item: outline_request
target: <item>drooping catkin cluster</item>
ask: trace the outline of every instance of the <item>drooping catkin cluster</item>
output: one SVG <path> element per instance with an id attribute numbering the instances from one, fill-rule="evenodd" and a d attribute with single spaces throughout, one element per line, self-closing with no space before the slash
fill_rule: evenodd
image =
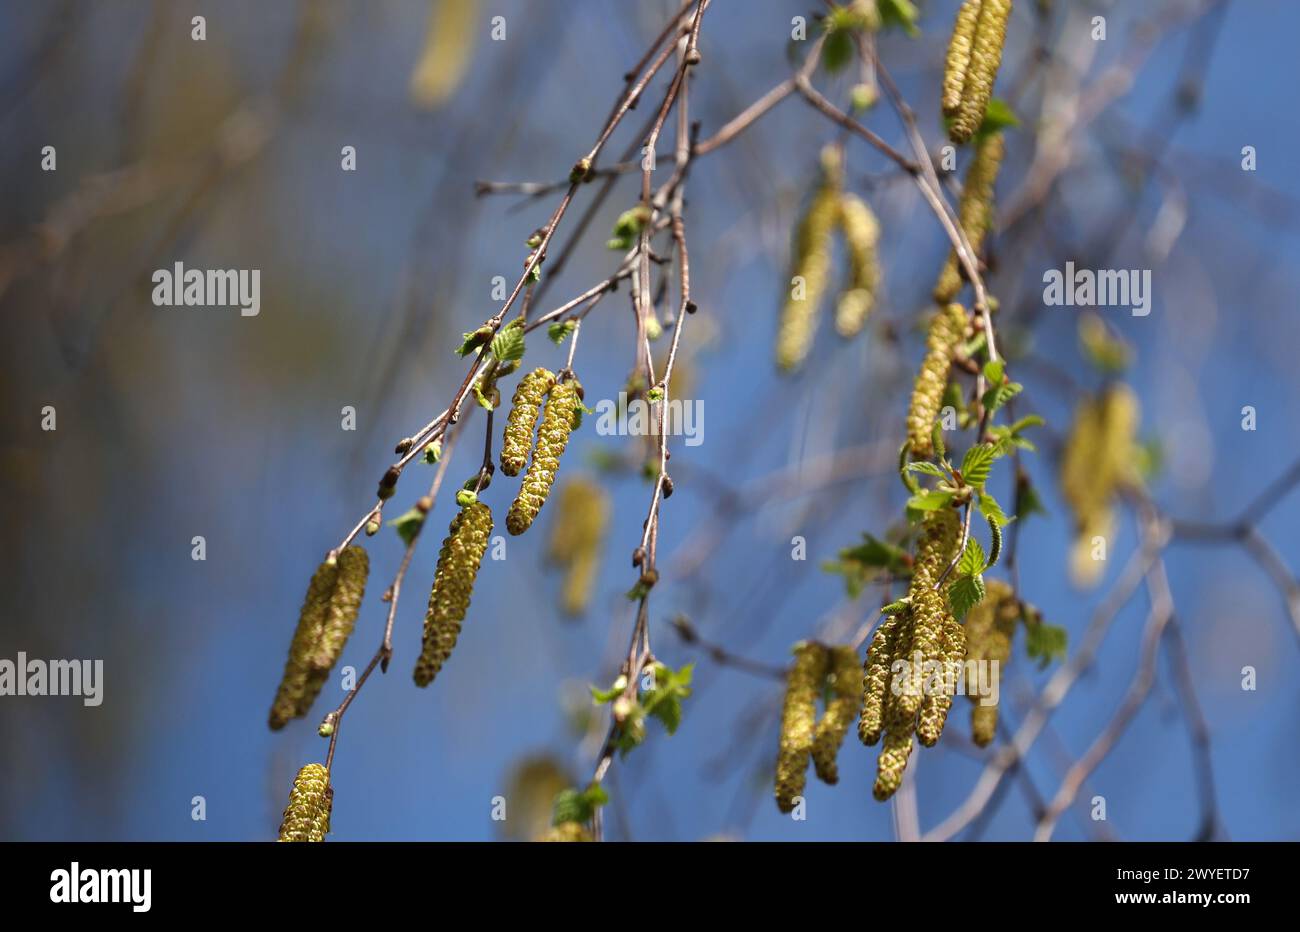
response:
<path id="1" fill-rule="evenodd" d="M 506 520 L 507 529 L 512 536 L 522 534 L 530 527 L 548 497 L 558 469 L 559 461 L 575 425 L 581 405 L 579 384 L 575 378 L 555 382 L 548 392 L 536 443 L 531 460 L 517 496 L 509 509 Z"/>
<path id="2" fill-rule="evenodd" d="M 790 292 L 781 312 L 776 351 L 777 366 L 783 371 L 793 371 L 801 365 L 810 350 L 815 333 L 820 305 L 829 280 L 832 261 L 834 229 L 838 218 L 842 175 L 842 157 L 835 147 L 827 147 L 822 154 L 822 180 L 797 228 L 792 262 Z"/>
<path id="3" fill-rule="evenodd" d="M 954 511 L 945 509 L 927 514 L 916 550 L 908 607 L 883 621 L 869 646 L 863 674 L 863 700 L 858 735 L 865 744 L 874 745 L 884 736 L 873 794 L 879 800 L 888 799 L 898 789 L 916 736 L 928 747 L 940 738 L 955 687 L 955 673 L 964 658 L 966 647 L 965 633 L 949 612 L 945 594 L 933 587 L 955 555 L 960 541 L 960 526 Z M 900 661 L 906 665 L 892 669 Z"/>
<path id="4" fill-rule="evenodd" d="M 1140 410 L 1137 398 L 1128 386 L 1116 382 L 1099 396 L 1087 399 L 1080 404 L 1063 452 L 1060 468 L 1060 483 L 1063 495 L 1074 516 L 1076 538 L 1071 559 L 1071 575 L 1076 585 L 1092 585 L 1096 583 L 1105 564 L 1094 556 L 1094 537 L 1101 537 L 1108 542 L 1114 530 L 1113 498 L 1119 489 L 1137 482 L 1134 458 Z"/>
<path id="5" fill-rule="evenodd" d="M 281 729 L 290 720 L 307 714 L 337 661 L 354 627 L 363 597 L 369 569 L 368 555 L 362 547 L 353 545 L 322 563 L 312 577 L 289 650 L 289 655 L 269 716 L 269 727 L 274 730 Z"/>
<path id="6" fill-rule="evenodd" d="M 846 735 L 859 711 L 861 698 L 858 655 L 850 645 L 840 645 L 830 648 L 828 661 L 829 695 L 825 710 L 815 729 L 812 748 L 812 755 L 816 775 L 827 784 L 838 783 L 837 757 Z"/>
<path id="7" fill-rule="evenodd" d="M 329 781 L 329 772 L 322 764 L 312 763 L 301 768 L 292 786 L 288 804 L 284 812 L 279 832 L 279 842 L 324 842 L 324 836 L 330 831 L 330 818 L 332 806 L 332 793 Z"/>
<path id="8" fill-rule="evenodd" d="M 804 790 L 809 759 L 814 761 L 816 775 L 829 785 L 838 782 L 837 756 L 844 737 L 858 711 L 858 657 L 851 645 L 828 647 L 812 640 L 798 643 L 794 649 L 795 659 L 787 675 L 775 783 L 776 803 L 782 812 L 791 812 Z M 817 714 L 817 699 L 824 694 L 828 696 L 826 707 L 819 721 Z"/>
<path id="9" fill-rule="evenodd" d="M 841 337 L 849 338 L 861 331 L 873 306 L 880 276 L 877 249 L 880 231 L 876 217 L 865 202 L 851 193 L 844 193 L 839 200 L 839 221 L 847 249 L 849 264 L 849 282 L 839 297 L 836 310 L 835 329 Z"/>
<path id="10" fill-rule="evenodd" d="M 912 455 L 916 458 L 927 458 L 933 454 L 932 431 L 949 377 L 953 356 L 965 335 L 967 320 L 965 309 L 959 304 L 953 303 L 941 308 L 931 320 L 927 338 L 927 353 L 923 360 L 912 392 L 907 419 L 907 427 Z"/>
<path id="11" fill-rule="evenodd" d="M 508 476 L 515 476 L 525 467 L 532 448 L 534 431 L 544 399 L 555 383 L 555 375 L 548 370 L 539 367 L 521 378 L 517 384 L 504 430 L 500 460 L 502 472 Z"/>
<path id="12" fill-rule="evenodd" d="M 599 559 L 600 548 L 608 522 L 610 510 L 609 496 L 602 487 L 588 477 L 580 476 L 568 480 L 559 492 L 558 511 L 550 538 L 547 557 L 550 561 L 567 569 L 560 600 L 563 610 L 571 616 L 583 615 L 590 600 Z"/>
<path id="13" fill-rule="evenodd" d="M 958 11 L 946 58 L 942 89 L 942 111 L 949 120 L 949 136 L 953 142 L 960 144 L 969 140 L 983 121 L 1000 64 L 1012 0 L 964 0 Z"/>
<path id="14" fill-rule="evenodd" d="M 544 842 L 592 842 L 592 837 L 585 824 L 575 821 L 565 821 L 557 824 L 548 829 L 537 841 Z"/>
<path id="15" fill-rule="evenodd" d="M 778 368 L 788 372 L 797 369 L 806 358 L 814 340 L 822 300 L 829 283 L 836 228 L 844 235 L 849 266 L 847 282 L 837 301 L 835 328 L 842 337 L 849 338 L 860 332 L 873 306 L 880 281 L 878 255 L 879 225 L 868 205 L 859 197 L 843 190 L 843 157 L 838 147 L 828 146 L 822 151 L 822 178 L 796 231 L 791 272 L 791 289 L 781 313 L 776 352 Z"/>
<path id="16" fill-rule="evenodd" d="M 960 222 L 976 258 L 980 255 L 986 237 L 993 224 L 994 214 L 994 189 L 1005 151 L 1005 141 L 1001 132 L 992 132 L 980 137 L 976 145 L 973 159 L 968 167 L 959 203 Z M 961 267 L 955 250 L 951 250 L 933 291 L 934 300 L 941 305 L 946 305 L 957 297 L 963 286 Z"/>
<path id="17" fill-rule="evenodd" d="M 476 500 L 464 507 L 452 521 L 440 551 L 424 624 L 422 647 L 414 672 L 416 686 L 425 687 L 431 683 L 453 651 L 470 603 L 475 580 L 493 528 L 491 509 L 485 504 Z"/>
<path id="18" fill-rule="evenodd" d="M 985 598 L 970 610 L 964 622 L 966 637 L 966 660 L 989 666 L 990 674 L 996 668 L 998 677 L 1011 654 L 1012 642 L 1019 614 L 1019 608 L 1010 586 L 999 580 L 988 581 Z M 995 739 L 998 717 L 998 703 L 985 704 L 985 698 L 968 689 L 967 694 L 973 705 L 971 717 L 972 740 L 979 746 L 988 746 Z"/>

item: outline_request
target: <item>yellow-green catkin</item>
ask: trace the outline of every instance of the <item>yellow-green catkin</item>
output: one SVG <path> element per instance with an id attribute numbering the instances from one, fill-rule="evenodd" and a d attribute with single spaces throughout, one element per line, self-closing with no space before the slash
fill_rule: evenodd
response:
<path id="1" fill-rule="evenodd" d="M 877 777 L 872 794 L 881 801 L 889 798 L 898 789 L 918 731 L 923 743 L 932 744 L 941 733 L 948 706 L 936 699 L 950 698 L 946 685 L 939 694 L 927 694 L 927 685 L 932 691 L 935 683 L 927 683 L 922 669 L 927 662 L 942 663 L 957 656 L 959 633 L 955 632 L 944 594 L 933 587 L 956 553 L 960 540 L 960 525 L 954 510 L 945 509 L 927 514 L 917 543 L 909 592 L 910 608 L 887 630 L 885 625 L 877 635 L 880 647 L 874 663 L 870 648 L 864 686 L 868 694 L 858 731 L 865 742 L 875 744 L 884 728 L 885 739 L 877 761 Z M 879 712 L 866 707 L 878 679 L 888 681 Z M 905 660 L 907 667 L 893 673 L 892 663 Z"/>
<path id="2" fill-rule="evenodd" d="M 803 363 L 813 343 L 820 305 L 828 284 L 832 262 L 834 230 L 840 215 L 840 190 L 842 171 L 842 158 L 838 149 L 828 146 L 822 153 L 822 179 L 796 232 L 791 270 L 790 290 L 781 312 L 776 349 L 776 359 L 779 369 L 786 372 L 794 371 Z"/>
<path id="3" fill-rule="evenodd" d="M 579 386 L 575 379 L 555 383 L 549 393 L 542 416 L 537 441 L 532 458 L 518 494 L 507 513 L 506 524 L 510 535 L 521 535 L 530 527 L 548 497 L 558 469 L 559 461 L 575 424 L 581 402 L 579 396 Z"/>
<path id="4" fill-rule="evenodd" d="M 475 580 L 493 528 L 492 512 L 486 504 L 477 501 L 468 505 L 453 519 L 440 551 L 424 624 L 422 649 L 414 671 L 415 684 L 423 688 L 431 683 L 453 650 L 470 603 Z"/>
<path id="5" fill-rule="evenodd" d="M 879 741 L 884 727 L 884 715 L 890 680 L 890 667 L 894 659 L 898 641 L 910 642 L 910 617 L 905 613 L 887 617 L 878 627 L 869 646 L 864 666 L 862 711 L 859 722 L 859 738 L 866 746 L 874 745 Z"/>
<path id="6" fill-rule="evenodd" d="M 983 122 L 1001 60 L 1007 23 L 1012 5 L 1011 0 L 964 0 L 958 12 L 946 59 L 941 102 L 944 115 L 949 118 L 949 136 L 952 141 L 959 144 L 968 141 Z"/>
<path id="7" fill-rule="evenodd" d="M 965 335 L 967 320 L 965 309 L 959 304 L 953 303 L 945 306 L 936 313 L 930 324 L 927 339 L 927 353 L 923 360 L 911 395 L 907 424 L 912 456 L 916 458 L 927 458 L 933 454 L 932 429 L 940 409 L 942 397 L 949 377 L 953 355 Z"/>
<path id="8" fill-rule="evenodd" d="M 363 596 L 368 572 L 368 556 L 363 548 L 354 545 L 319 566 L 311 579 L 289 650 L 289 654 L 268 719 L 270 729 L 279 730 L 292 719 L 303 716 L 309 711 L 330 673 L 353 629 Z"/>
<path id="9" fill-rule="evenodd" d="M 849 277 L 848 286 L 839 297 L 836 309 L 835 326 L 840 337 L 850 338 L 860 332 L 872 309 L 879 284 L 880 272 L 877 251 L 880 229 L 877 219 L 866 203 L 855 195 L 848 193 L 841 196 L 839 204 L 839 220 L 846 246 L 849 263 Z"/>
<path id="10" fill-rule="evenodd" d="M 795 649 L 795 660 L 788 674 L 783 708 L 779 750 L 776 770 L 775 795 L 778 808 L 787 813 L 793 810 L 796 799 L 802 795 L 806 782 L 806 772 L 814 738 L 817 700 L 826 677 L 829 657 L 825 647 L 817 642 L 801 642 Z"/>
<path id="11" fill-rule="evenodd" d="M 828 665 L 830 697 L 821 718 L 816 724 L 811 752 L 816 775 L 827 784 L 838 783 L 837 756 L 846 734 L 859 712 L 861 703 L 860 680 L 860 666 L 856 650 L 847 644 L 830 648 Z"/>
<path id="12" fill-rule="evenodd" d="M 993 663 L 997 663 L 998 677 L 1011 654 L 1013 637 L 1018 619 L 1019 609 L 1010 586 L 999 580 L 992 580 L 987 583 L 986 598 L 969 610 L 964 623 L 966 638 L 966 660 L 988 665 L 992 677 Z M 983 698 L 968 688 L 967 695 L 972 703 L 971 730 L 974 743 L 982 747 L 991 744 L 996 735 L 999 706 L 995 703 L 986 705 Z"/>
<path id="13" fill-rule="evenodd" d="M 283 815 L 279 833 L 279 842 L 322 842 L 330 829 L 330 818 L 332 806 L 332 793 L 329 781 L 329 772 L 322 764 L 312 763 L 301 768 L 291 789 L 289 801 Z"/>
<path id="14" fill-rule="evenodd" d="M 592 838 L 586 826 L 582 823 L 574 821 L 565 821 L 551 827 L 538 841 L 545 842 L 591 842 Z"/>
<path id="15" fill-rule="evenodd" d="M 508 476 L 515 476 L 525 467 L 533 445 L 533 437 L 539 413 L 546 395 L 555 383 L 555 376 L 551 371 L 539 367 L 521 378 L 516 387 L 504 430 L 500 460 L 502 472 Z"/>
<path id="16" fill-rule="evenodd" d="M 559 492 L 558 508 L 550 538 L 547 557 L 552 562 L 567 568 L 561 594 L 561 607 L 566 614 L 574 617 L 584 613 L 590 601 L 598 566 L 601 546 L 609 520 L 610 506 L 608 493 L 597 483 L 584 475 L 567 481 Z"/>
<path id="17" fill-rule="evenodd" d="M 968 168 L 959 203 L 960 222 L 976 258 L 981 254 L 986 236 L 992 227 L 995 214 L 994 201 L 994 189 L 1005 151 L 1005 142 L 1002 132 L 992 132 L 980 137 L 976 145 L 974 156 Z M 961 267 L 955 250 L 951 250 L 933 291 L 934 300 L 942 306 L 955 300 L 963 286 Z"/>
<path id="18" fill-rule="evenodd" d="M 1074 422 L 1063 451 L 1060 468 L 1060 483 L 1063 495 L 1074 516 L 1075 538 L 1070 567 L 1072 580 L 1079 586 L 1095 585 L 1106 563 L 1094 556 L 1095 537 L 1110 542 L 1115 526 L 1113 499 L 1119 489 L 1137 482 L 1133 464 L 1140 411 L 1138 400 L 1128 386 L 1116 382 L 1098 397 L 1087 399 L 1077 409 Z"/>
<path id="19" fill-rule="evenodd" d="M 946 614 L 942 623 L 940 655 L 943 663 L 943 678 L 940 690 L 932 689 L 926 693 L 921 706 L 917 731 L 917 735 L 922 745 L 929 747 L 937 743 L 942 734 L 956 689 L 956 682 L 962 671 L 966 648 L 965 630 L 950 614 Z"/>

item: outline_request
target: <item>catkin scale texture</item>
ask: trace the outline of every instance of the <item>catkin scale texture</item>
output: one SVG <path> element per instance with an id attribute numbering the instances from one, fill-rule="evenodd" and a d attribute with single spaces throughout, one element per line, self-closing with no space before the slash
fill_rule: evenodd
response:
<path id="1" fill-rule="evenodd" d="M 923 360 L 912 392 L 907 419 L 908 434 L 913 457 L 926 458 L 934 453 L 931 435 L 934 422 L 939 412 L 943 394 L 949 376 L 953 354 L 963 338 L 967 321 L 964 307 L 954 303 L 943 307 L 931 321 L 927 338 L 927 353 Z"/>
<path id="2" fill-rule="evenodd" d="M 827 673 L 828 655 L 824 646 L 815 642 L 803 642 L 795 649 L 795 660 L 788 675 L 782 715 L 779 751 L 776 770 L 775 793 L 778 809 L 787 813 L 793 810 L 796 798 L 802 795 L 806 782 L 806 772 L 814 736 L 816 717 L 816 702 Z"/>
<path id="3" fill-rule="evenodd" d="M 861 331 L 873 306 L 880 276 L 877 248 L 880 230 L 876 218 L 866 203 L 856 196 L 846 193 L 839 198 L 839 221 L 846 245 L 849 263 L 849 275 L 848 286 L 838 299 L 835 321 L 836 332 L 842 337 L 849 338 Z"/>
<path id="4" fill-rule="evenodd" d="M 314 763 L 303 766 L 297 775 L 291 790 L 288 804 L 284 812 L 279 832 L 279 842 L 322 842 L 329 831 L 332 802 L 329 783 L 329 773 L 323 765 Z"/>
<path id="5" fill-rule="evenodd" d="M 906 615 L 894 615 L 887 618 L 880 624 L 869 646 L 864 666 L 862 711 L 859 722 L 859 738 L 866 746 L 874 745 L 879 741 L 884 727 L 884 715 L 890 679 L 890 666 L 895 656 L 896 642 L 900 635 L 910 631 Z"/>
<path id="6" fill-rule="evenodd" d="M 464 508 L 452 521 L 440 551 L 424 626 L 422 649 L 414 671 L 414 682 L 424 688 L 433 681 L 453 650 L 470 603 L 475 580 L 493 528 L 491 510 L 483 502 L 473 502 Z"/>
<path id="7" fill-rule="evenodd" d="M 346 549 L 333 560 L 325 560 L 313 574 L 299 617 L 280 684 L 273 702 L 268 721 L 271 730 L 279 730 L 292 719 L 306 715 L 318 695 L 353 629 L 363 596 L 368 570 L 368 556 L 362 547 L 353 546 Z"/>
<path id="8" fill-rule="evenodd" d="M 811 752 L 816 775 L 827 784 L 838 783 L 837 755 L 854 718 L 858 716 L 861 701 L 859 663 L 856 651 L 851 646 L 841 645 L 831 648 L 829 657 L 830 697 L 821 718 L 816 724 Z"/>
<path id="9" fill-rule="evenodd" d="M 983 122 L 1000 65 L 1006 30 L 1012 4 L 1011 0 L 965 0 L 958 12 L 945 63 L 942 98 L 943 112 L 950 118 L 949 135 L 951 140 L 959 144 L 968 141 Z"/>
<path id="10" fill-rule="evenodd" d="M 558 469 L 559 461 L 573 429 L 580 401 L 576 379 L 556 383 L 549 393 L 543 413 L 533 456 L 518 493 L 507 514 L 506 524 L 510 535 L 520 535 L 530 527 L 548 497 Z"/>
<path id="11" fill-rule="evenodd" d="M 994 189 L 1005 152 L 1005 141 L 1001 132 L 993 132 L 981 137 L 976 145 L 974 157 L 968 168 L 959 203 L 959 216 L 962 227 L 976 257 L 982 252 L 984 241 L 993 224 L 994 214 Z M 935 286 L 933 297 L 941 305 L 946 305 L 957 297 L 964 285 L 959 262 L 955 250 L 951 250 Z"/>
<path id="12" fill-rule="evenodd" d="M 877 777 L 873 787 L 873 796 L 879 801 L 888 800 L 897 790 L 901 784 L 904 772 L 913 747 L 912 733 L 907 730 L 890 730 L 886 735 L 878 760 L 877 769 Z"/>
<path id="13" fill-rule="evenodd" d="M 555 383 L 555 375 L 548 370 L 540 367 L 521 377 L 516 387 L 504 430 L 500 460 L 502 472 L 508 476 L 515 476 L 525 467 L 533 444 L 533 437 L 539 413 L 546 395 Z"/>

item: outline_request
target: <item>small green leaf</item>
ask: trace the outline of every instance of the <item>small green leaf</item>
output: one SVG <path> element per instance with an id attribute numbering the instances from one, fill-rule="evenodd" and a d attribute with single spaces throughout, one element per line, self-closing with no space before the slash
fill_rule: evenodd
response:
<path id="1" fill-rule="evenodd" d="M 495 359 L 502 363 L 518 362 L 523 357 L 525 350 L 524 326 L 521 321 L 516 320 L 500 330 L 492 342 L 491 351 Z"/>
<path id="2" fill-rule="evenodd" d="M 462 358 L 479 349 L 492 338 L 493 328 L 486 325 L 474 331 L 463 334 L 463 342 L 456 352 Z"/>
<path id="3" fill-rule="evenodd" d="M 920 14 L 918 8 L 909 0 L 877 0 L 877 6 L 883 25 L 887 27 L 892 26 L 902 29 L 908 36 L 914 38 L 921 33 L 916 24 Z"/>
<path id="4" fill-rule="evenodd" d="M 833 74 L 843 70 L 850 62 L 853 56 L 853 43 L 849 31 L 833 27 L 827 34 L 822 51 L 822 63 L 828 73 Z"/>
<path id="5" fill-rule="evenodd" d="M 914 519 L 928 512 L 936 511 L 948 505 L 951 501 L 953 496 L 952 492 L 940 490 L 924 490 L 910 497 L 906 506 L 909 517 Z"/>
<path id="6" fill-rule="evenodd" d="M 607 247 L 612 250 L 625 251 L 632 249 L 636 244 L 642 230 L 650 217 L 650 211 L 644 204 L 638 204 L 637 206 L 625 211 L 617 218 L 613 230 L 613 235 L 607 243 Z"/>
<path id="7" fill-rule="evenodd" d="M 574 788 L 566 789 L 557 794 L 553 803 L 553 824 L 557 825 L 564 822 L 587 822 L 592 819 L 597 808 L 608 803 L 608 795 L 601 785 L 593 783 L 584 790 L 580 791 Z"/>
<path id="8" fill-rule="evenodd" d="M 548 327 L 548 336 L 551 341 L 557 345 L 562 345 L 565 340 L 576 328 L 576 322 L 572 320 L 552 322 Z"/>
<path id="9" fill-rule="evenodd" d="M 985 593 L 985 585 L 981 575 L 962 575 L 952 583 L 948 590 L 948 598 L 954 617 L 958 620 L 962 620 L 971 608 L 983 600 Z"/>
<path id="10" fill-rule="evenodd" d="M 908 464 L 906 468 L 911 471 L 917 472 L 941 478 L 947 478 L 947 473 L 940 467 L 927 461 L 917 461 Z"/>
<path id="11" fill-rule="evenodd" d="M 986 492 L 982 491 L 977 496 L 977 506 L 982 515 L 991 523 L 996 524 L 1000 527 L 1009 524 L 1012 519 L 1008 518 L 995 498 Z"/>
<path id="12" fill-rule="evenodd" d="M 425 515 L 415 507 L 387 523 L 394 527 L 404 543 L 409 546 L 419 532 L 425 520 Z"/>
<path id="13" fill-rule="evenodd" d="M 1038 660 L 1040 669 L 1044 669 L 1055 660 L 1064 660 L 1068 652 L 1068 632 L 1062 627 L 1048 624 L 1040 620 L 1032 623 L 1026 620 L 1026 650 L 1029 657 Z"/>
<path id="14" fill-rule="evenodd" d="M 968 449 L 962 460 L 961 472 L 963 480 L 966 484 L 977 489 L 982 489 L 989 477 L 993 463 L 1001 453 L 998 445 L 987 443 L 980 443 Z"/>
<path id="15" fill-rule="evenodd" d="M 647 714 L 659 720 L 664 726 L 669 735 L 674 734 L 679 726 L 682 718 L 682 701 L 692 695 L 690 686 L 693 672 L 693 664 L 687 664 L 676 672 L 662 663 L 655 663 L 654 668 L 654 687 L 643 694 L 641 702 Z"/>
<path id="16" fill-rule="evenodd" d="M 911 605 L 911 601 L 910 597 L 905 597 L 881 607 L 880 613 L 884 615 L 898 615 L 910 609 Z"/>
<path id="17" fill-rule="evenodd" d="M 990 416 L 1019 394 L 1024 389 L 1022 384 L 1014 382 L 1005 381 L 989 389 L 984 393 L 982 401 Z"/>
<path id="18" fill-rule="evenodd" d="M 602 690 L 593 685 L 588 685 L 596 705 L 602 705 L 610 703 L 624 692 L 627 686 L 627 681 L 625 676 L 620 675 L 614 682 L 608 690 Z"/>
<path id="19" fill-rule="evenodd" d="M 981 136 L 999 131 L 1004 128 L 1020 126 L 1020 122 L 1008 104 L 997 98 L 991 98 L 987 106 L 985 116 L 976 134 Z"/>
<path id="20" fill-rule="evenodd" d="M 848 597 L 855 600 L 861 593 L 863 588 L 883 572 L 887 572 L 895 576 L 907 575 L 910 571 L 906 552 L 894 545 L 881 540 L 869 534 L 863 534 L 864 542 L 856 547 L 840 549 L 838 560 L 824 562 L 821 567 L 825 572 L 843 575 Z"/>
<path id="21" fill-rule="evenodd" d="M 960 574 L 974 576 L 982 572 L 986 565 L 986 561 L 983 549 L 976 537 L 972 534 L 968 538 L 966 546 L 957 565 L 957 570 Z"/>
<path id="22" fill-rule="evenodd" d="M 1002 383 L 1004 376 L 1004 363 L 1000 360 L 996 361 L 989 361 L 983 368 L 983 373 L 988 383 L 992 385 L 998 385 Z"/>

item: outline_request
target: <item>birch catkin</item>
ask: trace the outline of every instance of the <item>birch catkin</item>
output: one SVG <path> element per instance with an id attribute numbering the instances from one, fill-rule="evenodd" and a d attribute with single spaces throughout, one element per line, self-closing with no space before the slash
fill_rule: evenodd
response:
<path id="1" fill-rule="evenodd" d="M 289 656 L 268 718 L 271 730 L 280 730 L 291 719 L 303 716 L 309 711 L 343 649 L 353 629 L 363 596 L 368 572 L 368 556 L 361 546 L 352 546 L 320 565 L 312 577 L 289 649 Z"/>
<path id="2" fill-rule="evenodd" d="M 946 59 L 941 103 L 944 115 L 949 118 L 949 135 L 953 142 L 960 144 L 968 141 L 983 122 L 1001 61 L 1007 23 L 1012 5 L 1011 0 L 965 0 L 958 12 Z"/>
<path id="3" fill-rule="evenodd" d="M 776 351 L 777 366 L 787 373 L 798 368 L 807 356 L 814 338 L 820 305 L 829 281 L 832 260 L 834 228 L 839 218 L 839 195 L 842 167 L 840 154 L 833 146 L 822 152 L 823 177 L 796 232 L 791 272 L 790 292 L 781 312 Z"/>
<path id="4" fill-rule="evenodd" d="M 863 704 L 859 724 L 859 738 L 866 746 L 874 745 L 879 741 L 884 727 L 884 712 L 890 680 L 890 667 L 894 659 L 898 640 L 910 643 L 910 616 L 904 613 L 887 617 L 877 629 L 869 647 L 864 667 L 863 688 Z"/>
<path id="5" fill-rule="evenodd" d="M 329 783 L 329 773 L 322 764 L 314 763 L 303 766 L 295 778 L 279 831 L 279 842 L 322 842 L 330 829 L 330 818 L 332 806 L 332 794 Z"/>
<path id="6" fill-rule="evenodd" d="M 417 686 L 424 687 L 431 683 L 446 661 L 454 648 L 469 606 L 476 577 L 493 528 L 491 510 L 486 504 L 476 501 L 466 506 L 452 521 L 440 551 L 424 625 L 422 649 L 414 671 L 414 680 Z"/>
<path id="7" fill-rule="evenodd" d="M 521 378 L 517 384 L 504 430 L 500 460 L 502 472 L 508 476 L 515 476 L 525 467 L 533 445 L 533 437 L 538 417 L 544 398 L 555 383 L 555 375 L 548 370 L 539 367 Z"/>
<path id="8" fill-rule="evenodd" d="M 1005 141 L 1001 132 L 993 132 L 980 137 L 976 145 L 974 157 L 968 168 L 959 203 L 960 222 L 977 260 L 982 251 L 985 239 L 993 224 L 994 214 L 994 189 L 1005 151 Z M 937 303 L 945 305 L 954 300 L 964 286 L 960 264 L 955 249 L 950 251 L 932 294 Z"/>
<path id="9" fill-rule="evenodd" d="M 1011 654 L 1013 637 L 1019 613 L 1019 609 L 1010 586 L 999 580 L 991 580 L 987 585 L 986 598 L 969 610 L 964 623 L 966 638 L 966 660 L 988 665 L 990 676 L 995 668 L 998 676 Z M 967 695 L 973 705 L 971 719 L 972 740 L 979 746 L 987 746 L 995 739 L 999 708 L 996 703 L 986 705 L 983 698 L 968 688 Z"/>
<path id="10" fill-rule="evenodd" d="M 566 821 L 553 826 L 538 840 L 542 842 L 591 842 L 592 838 L 589 831 L 583 823 L 572 821 Z"/>
<path id="11" fill-rule="evenodd" d="M 849 263 L 849 277 L 848 286 L 838 299 L 835 322 L 836 331 L 842 337 L 849 338 L 861 331 L 873 306 L 880 276 L 877 249 L 880 229 L 876 218 L 866 203 L 855 195 L 847 193 L 841 196 L 839 203 L 839 220 L 846 244 Z"/>
<path id="12" fill-rule="evenodd" d="M 858 653 L 851 646 L 841 645 L 831 648 L 829 658 L 830 697 L 821 718 L 816 724 L 811 751 L 816 775 L 827 784 L 838 783 L 837 757 L 845 736 L 859 711 L 861 701 Z"/>
<path id="13" fill-rule="evenodd" d="M 506 520 L 507 528 L 511 535 L 520 535 L 529 528 L 547 499 L 558 469 L 559 460 L 566 446 L 575 423 L 580 404 L 579 387 L 575 378 L 555 383 L 548 395 L 532 459 L 521 485 L 520 491 L 509 509 Z"/>
<path id="14" fill-rule="evenodd" d="M 787 813 L 793 810 L 796 798 L 802 795 L 806 782 L 806 771 L 813 742 L 816 718 L 816 702 L 827 673 L 828 655 L 824 646 L 815 642 L 802 642 L 795 648 L 795 659 L 788 675 L 782 717 L 779 751 L 776 770 L 775 793 L 778 809 Z"/>
<path id="15" fill-rule="evenodd" d="M 932 432 L 950 372 L 953 355 L 964 337 L 967 320 L 965 310 L 961 305 L 953 303 L 939 310 L 930 323 L 927 340 L 927 350 L 912 392 L 907 420 L 908 437 L 911 443 L 912 456 L 926 459 L 933 454 Z"/>
<path id="16" fill-rule="evenodd" d="M 604 537 L 610 510 L 609 496 L 602 487 L 587 477 L 575 477 L 567 482 L 559 492 L 558 510 L 549 543 L 547 556 L 550 561 L 567 568 L 561 596 L 561 606 L 567 615 L 581 615 L 589 604 L 598 565 L 601 543 Z"/>

